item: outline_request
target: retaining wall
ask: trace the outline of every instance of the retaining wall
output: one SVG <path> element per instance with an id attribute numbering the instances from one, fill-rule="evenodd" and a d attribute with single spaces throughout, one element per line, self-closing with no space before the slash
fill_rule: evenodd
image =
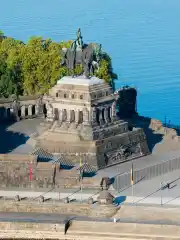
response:
<path id="1" fill-rule="evenodd" d="M 179 239 L 180 234 L 180 230 L 179 226 L 162 225 L 158 224 L 157 225 L 149 224 L 123 223 L 102 222 L 88 221 L 83 222 L 81 221 L 75 221 L 73 220 L 65 235 L 64 232 L 65 227 L 64 224 L 41 223 L 19 222 L 0 222 L 0 233 L 1 239 L 9 238 L 18 239 L 46 239 L 81 240 L 79 239 L 87 240 L 91 239 L 94 240 L 109 239 L 113 240 L 115 239 L 130 240 L 134 239 L 153 240 L 162 239 L 167 240 L 174 239 Z"/>

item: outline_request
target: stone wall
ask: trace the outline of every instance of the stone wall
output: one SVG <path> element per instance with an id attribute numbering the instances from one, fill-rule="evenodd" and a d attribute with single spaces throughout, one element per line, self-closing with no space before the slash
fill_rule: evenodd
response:
<path id="1" fill-rule="evenodd" d="M 18 202 L 16 202 L 13 200 L 2 200 L 1 198 L 0 203 L 0 212 L 15 212 L 40 213 L 44 213 L 48 214 L 53 213 L 65 214 L 73 216 L 88 216 L 90 211 L 91 211 L 91 205 L 83 203 L 70 203 L 66 204 L 61 201 L 48 201 L 41 203 L 40 204 L 39 199 L 29 200 L 22 200 Z"/>
<path id="2" fill-rule="evenodd" d="M 2 188 L 11 187 L 24 187 L 22 186 L 30 187 L 30 168 L 35 169 L 37 164 L 37 156 L 27 155 L 0 154 L 0 185 Z M 34 171 L 32 175 L 33 179 L 34 177 Z"/>
<path id="3" fill-rule="evenodd" d="M 60 169 L 60 164 L 54 164 L 50 162 L 46 162 L 42 163 L 37 161 L 37 156 L 29 155 L 7 154 L 0 154 L 0 188 L 38 188 L 59 188 L 63 187 L 68 188 L 74 188 L 72 187 L 79 188 L 79 172 L 75 170 L 73 171 Z"/>
<path id="4" fill-rule="evenodd" d="M 112 239 L 110 240 L 121 239 L 125 240 L 142 239 L 146 240 L 150 239 L 153 240 L 158 239 L 169 240 L 171 239 L 178 240 L 180 235 L 180 230 L 179 226 L 171 225 L 152 224 L 134 223 L 121 223 L 89 221 L 82 221 L 72 220 L 70 225 L 65 236 L 65 224 L 57 223 L 46 223 L 18 222 L 0 222 L 0 234 L 1 238 L 26 239 L 55 239 L 78 240 L 82 239 L 87 240 L 91 239 L 97 240 Z"/>

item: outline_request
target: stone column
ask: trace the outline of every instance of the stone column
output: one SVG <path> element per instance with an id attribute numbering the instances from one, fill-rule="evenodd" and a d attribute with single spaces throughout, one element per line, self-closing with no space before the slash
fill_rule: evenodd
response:
<path id="1" fill-rule="evenodd" d="M 28 116 L 31 117 L 32 117 L 32 105 L 29 105 L 28 108 Z"/>
<path id="2" fill-rule="evenodd" d="M 21 117 L 24 118 L 25 116 L 25 106 L 24 104 L 21 108 Z"/>
<path id="3" fill-rule="evenodd" d="M 91 115 L 92 123 L 93 125 L 97 125 L 97 121 L 96 114 L 97 116 L 97 111 L 96 107 L 93 107 L 91 112 L 92 116 Z"/>
<path id="4" fill-rule="evenodd" d="M 99 108 L 99 119 L 100 125 L 103 125 L 104 123 L 102 116 L 102 108 Z"/>
<path id="5" fill-rule="evenodd" d="M 104 115 L 105 121 L 106 123 L 110 122 L 109 115 L 108 110 L 109 112 L 109 108 L 107 106 L 104 111 Z"/>
<path id="6" fill-rule="evenodd" d="M 75 110 L 75 123 L 77 123 L 78 125 L 79 121 L 79 110 Z"/>
<path id="7" fill-rule="evenodd" d="M 67 112 L 67 116 L 66 120 L 69 124 L 70 122 L 71 114 L 71 110 L 67 109 L 66 112 Z"/>
<path id="8" fill-rule="evenodd" d="M 89 123 L 89 112 L 87 108 L 86 108 L 84 109 L 83 110 L 83 124 L 88 125 Z"/>
<path id="9" fill-rule="evenodd" d="M 59 109 L 59 122 L 62 122 L 63 120 L 63 110 L 61 109 Z"/>
<path id="10" fill-rule="evenodd" d="M 115 120 L 116 118 L 116 101 L 114 101 L 111 108 L 112 120 Z"/>
<path id="11" fill-rule="evenodd" d="M 39 112 L 40 108 L 39 110 L 39 105 L 37 103 L 35 106 L 35 112 L 36 116 L 38 116 L 40 111 Z"/>

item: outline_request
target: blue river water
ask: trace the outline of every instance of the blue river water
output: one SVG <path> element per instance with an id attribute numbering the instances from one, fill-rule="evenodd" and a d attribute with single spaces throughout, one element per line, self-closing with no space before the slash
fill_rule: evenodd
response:
<path id="1" fill-rule="evenodd" d="M 85 42 L 99 42 L 112 58 L 114 72 L 118 74 L 119 79 L 115 82 L 117 88 L 124 85 L 128 85 L 136 87 L 138 91 L 138 112 L 142 115 L 159 119 L 163 121 L 166 115 L 167 120 L 174 124 L 180 124 L 180 120 L 179 116 L 180 112 L 180 40 L 180 0 L 114 0 L 110 1 L 98 0 L 92 0 L 88 1 L 82 0 L 77 1 L 69 0 L 7 0 L 1 2 L 0 28 L 6 35 L 14 37 L 21 40 L 27 41 L 30 36 L 42 36 L 45 38 L 49 37 L 56 41 L 74 39 L 77 28 L 81 27 L 83 38 Z"/>

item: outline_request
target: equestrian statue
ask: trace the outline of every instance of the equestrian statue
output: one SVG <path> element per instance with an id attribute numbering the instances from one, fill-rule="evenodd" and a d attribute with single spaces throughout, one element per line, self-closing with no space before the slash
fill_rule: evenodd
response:
<path id="1" fill-rule="evenodd" d="M 94 75 L 95 71 L 99 69 L 99 64 L 103 54 L 102 52 L 101 45 L 97 44 L 88 44 L 88 45 L 83 43 L 80 27 L 77 32 L 77 36 L 76 40 L 72 42 L 70 48 L 63 48 L 61 52 L 61 57 L 62 61 L 61 62 L 61 66 L 65 66 L 69 69 L 67 70 L 73 71 L 77 65 L 82 65 L 83 71 L 83 75 L 87 78 L 91 77 L 90 76 L 90 75 Z"/>

